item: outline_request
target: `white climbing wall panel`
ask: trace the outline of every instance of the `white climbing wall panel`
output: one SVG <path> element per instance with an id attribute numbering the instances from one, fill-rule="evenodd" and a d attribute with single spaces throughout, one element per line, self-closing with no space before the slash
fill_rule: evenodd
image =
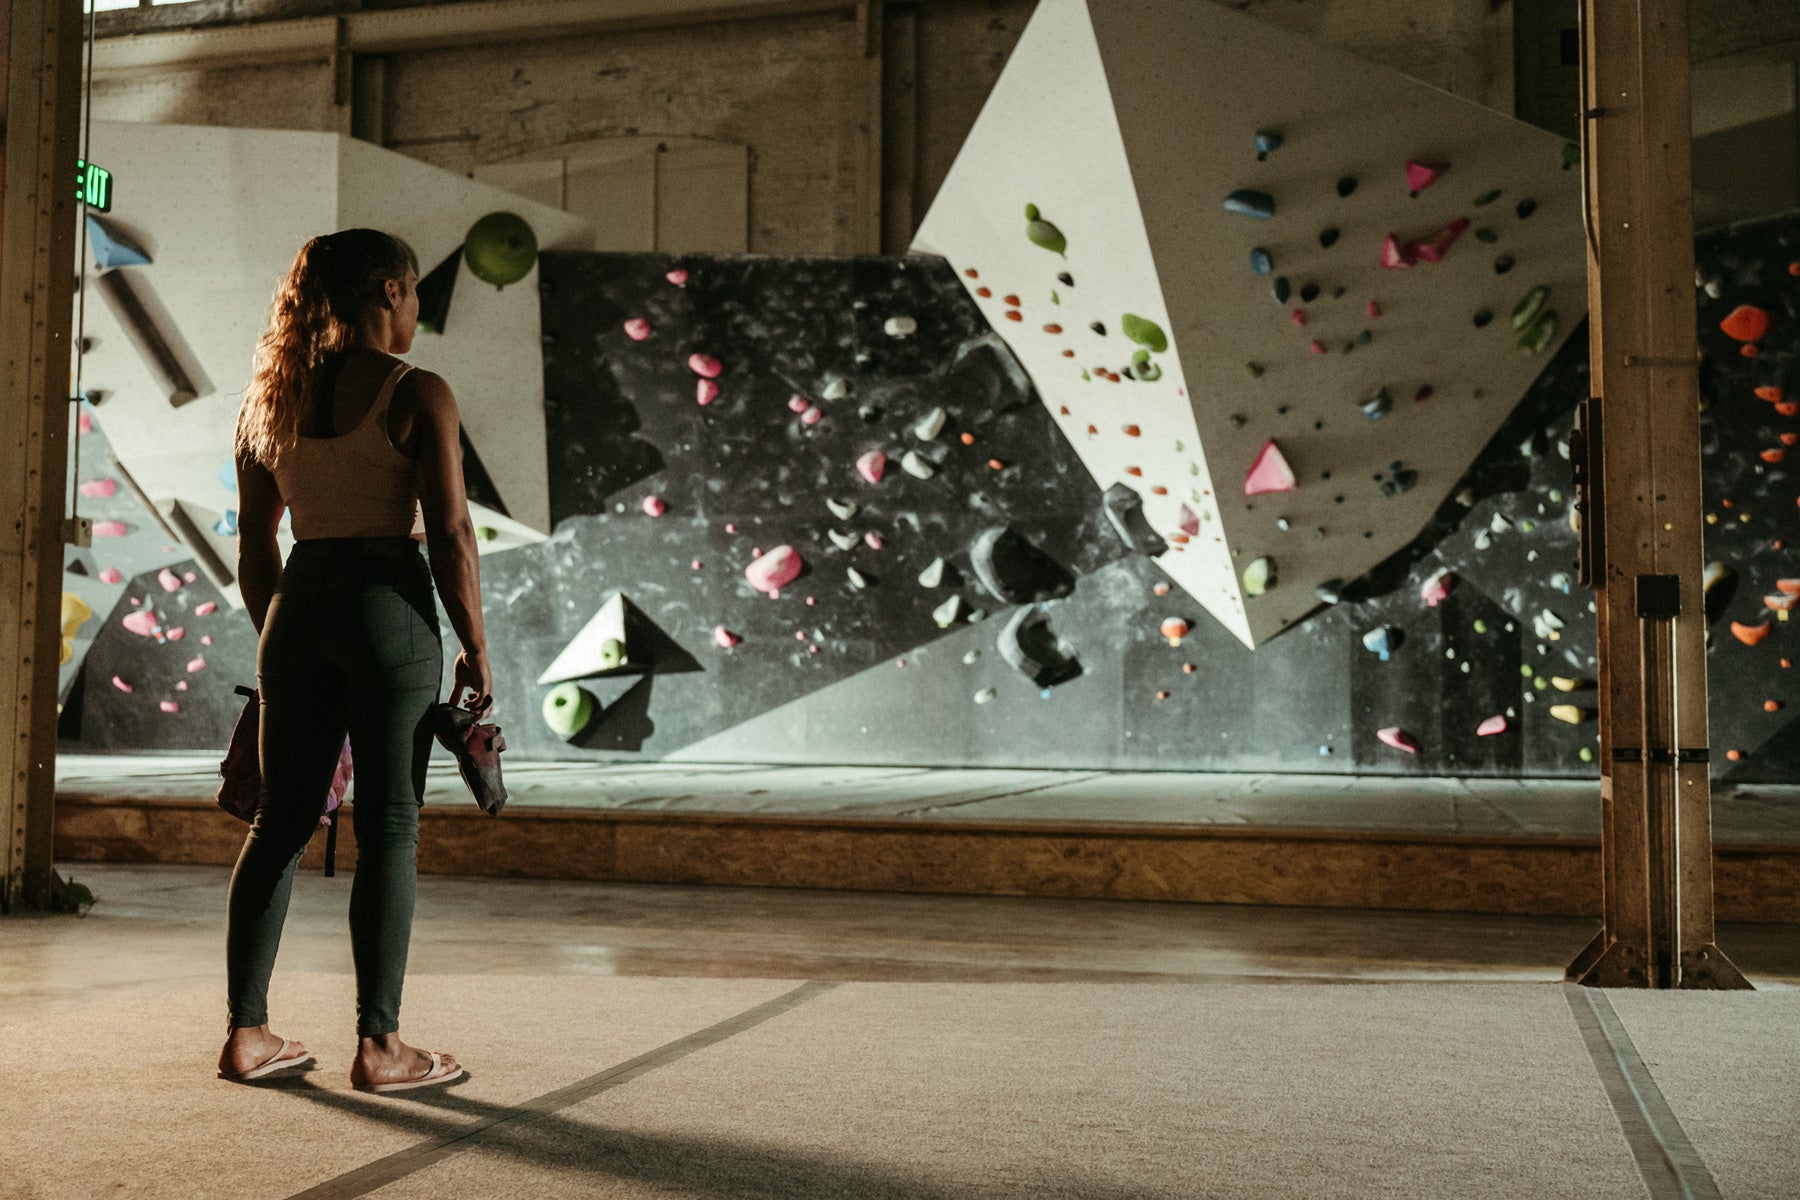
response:
<path id="1" fill-rule="evenodd" d="M 89 155 L 114 173 L 116 203 L 106 219 L 144 245 L 153 263 L 133 269 L 136 286 L 200 383 L 198 398 L 174 407 L 94 286 L 91 254 L 84 326 L 93 343 L 83 362 L 82 386 L 107 393 L 95 415 L 123 466 L 161 510 L 177 500 L 206 531 L 237 504 L 230 467 L 235 419 L 276 284 L 308 237 L 359 224 L 385 229 L 412 244 L 425 272 L 457 248 L 474 219 L 499 208 L 517 212 L 533 226 L 541 249 L 582 245 L 591 236 L 577 219 L 398 154 L 333 134 L 95 121 Z M 484 551 L 535 540 L 548 532 L 539 311 L 535 269 L 524 281 L 499 291 L 468 276 L 459 281 L 445 335 L 417 334 L 408 360 L 443 374 L 457 391 L 465 427 L 515 520 L 485 514 L 500 535 Z M 230 534 L 212 532 L 213 548 L 230 564 L 235 550 Z M 84 476 L 105 468 L 84 463 Z"/>
<path id="2" fill-rule="evenodd" d="M 1169 0 L 1043 0 L 922 225 L 914 249 L 944 254 L 1031 373 L 1040 395 L 1102 488 L 1123 481 L 1144 495 L 1146 516 L 1163 536 L 1181 535 L 1183 502 L 1200 518 L 1199 532 L 1156 560 L 1178 585 L 1251 646 L 1307 615 L 1326 580 L 1353 581 L 1415 538 L 1586 310 L 1578 172 L 1564 169 L 1560 139 L 1387 70 L 1216 5 Z M 1523 352 L 1509 317 L 1522 296 L 1544 284 L 1558 324 L 1534 354 Z M 1294 491 L 1245 497 L 1243 476 L 1272 437 L 1298 476 Z M 1384 238 L 1403 246 L 1465 219 L 1469 224 L 1438 261 L 1384 269 Z M 1149 354 L 1154 381 L 1135 380 L 1123 313 L 1149 318 L 1167 332 L 1168 352 Z M 1226 211 L 1225 197 L 1241 189 L 1267 194 L 1275 211 L 1265 219 Z M 1259 558 L 1273 560 L 1276 582 L 1263 595 L 1244 595 L 1242 571 Z M 1431 185 L 1410 195 L 1408 161 L 1447 167 Z M 1066 259 L 1041 225 L 1028 235 L 1028 203 L 1066 240 Z M 1385 389 L 1392 406 L 1375 420 L 1362 407 Z M 1256 134 L 1276 133 L 1281 143 L 1259 160 Z M 1398 464 L 1411 490 L 1382 495 Z M 1272 260 L 1266 276 L 1251 269 L 1256 247 Z M 1287 280 L 1287 300 L 1273 298 L 1277 279 Z"/>

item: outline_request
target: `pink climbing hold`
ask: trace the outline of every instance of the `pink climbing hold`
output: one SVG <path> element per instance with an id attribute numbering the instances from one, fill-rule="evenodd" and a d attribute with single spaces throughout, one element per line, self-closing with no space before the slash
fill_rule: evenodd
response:
<path id="1" fill-rule="evenodd" d="M 157 577 L 160 584 L 166 592 L 173 592 L 179 590 L 182 585 L 182 579 L 166 566 L 160 570 Z"/>
<path id="2" fill-rule="evenodd" d="M 1450 247 L 1471 224 L 1470 218 L 1460 217 L 1441 226 L 1430 235 L 1407 243 L 1406 252 L 1416 260 L 1433 264 L 1441 262 Z"/>
<path id="3" fill-rule="evenodd" d="M 92 423 L 90 414 L 84 411 L 78 416 L 78 429 L 81 434 L 90 434 L 92 431 Z"/>
<path id="4" fill-rule="evenodd" d="M 631 318 L 624 322 L 623 329 L 627 337 L 634 341 L 642 341 L 651 336 L 651 327 L 648 321 L 642 318 Z"/>
<path id="5" fill-rule="evenodd" d="M 1483 720 L 1476 730 L 1477 736 L 1491 736 L 1506 732 L 1509 727 L 1507 717 L 1500 715 L 1496 715 Z"/>
<path id="6" fill-rule="evenodd" d="M 774 597 L 778 595 L 779 589 L 794 581 L 799 575 L 804 565 L 800 554 L 790 545 L 783 544 L 756 558 L 745 570 L 745 577 L 753 587 Z"/>
<path id="7" fill-rule="evenodd" d="M 801 424 L 811 426 L 817 424 L 823 417 L 823 411 L 816 407 L 809 407 L 801 416 Z"/>
<path id="8" fill-rule="evenodd" d="M 101 570 L 97 577 L 101 582 L 114 585 L 121 583 L 124 575 L 116 568 L 108 567 Z"/>
<path id="9" fill-rule="evenodd" d="M 106 477 L 81 482 L 79 489 L 82 495 L 89 498 L 110 498 L 115 494 L 117 487 L 116 481 L 110 477 Z"/>
<path id="10" fill-rule="evenodd" d="M 197 573 L 190 571 L 184 573 L 182 577 L 185 583 L 194 583 L 197 579 Z"/>
<path id="11" fill-rule="evenodd" d="M 1309 349 L 1312 354 L 1317 355 L 1323 355 L 1327 353 L 1326 347 L 1319 340 L 1315 339 L 1310 342 Z"/>
<path id="12" fill-rule="evenodd" d="M 689 367 L 695 374 L 709 379 L 716 378 L 722 373 L 722 365 L 718 359 L 709 355 L 697 352 L 690 355 L 688 362 Z"/>
<path id="13" fill-rule="evenodd" d="M 1385 269 L 1407 269 L 1414 265 L 1415 259 L 1408 249 L 1402 249 L 1395 234 L 1389 233 L 1383 241 L 1381 252 L 1380 265 Z"/>
<path id="14" fill-rule="evenodd" d="M 872 450 L 859 457 L 856 461 L 856 469 L 868 483 L 879 483 L 883 477 L 887 463 L 886 455 L 882 451 Z"/>
<path id="15" fill-rule="evenodd" d="M 197 657 L 186 663 L 186 669 L 187 673 L 195 673 L 205 668 L 207 664 L 204 657 Z"/>
<path id="16" fill-rule="evenodd" d="M 1369 300 L 1366 311 L 1368 318 L 1372 320 L 1379 318 L 1383 312 L 1375 300 Z"/>
<path id="17" fill-rule="evenodd" d="M 217 603 L 210 601 L 206 601 L 194 609 L 195 616 L 209 616 L 217 610 Z"/>
<path id="18" fill-rule="evenodd" d="M 864 536 L 864 542 L 870 549 L 878 551 L 883 549 L 884 543 L 880 535 L 874 531 L 867 531 Z"/>
<path id="19" fill-rule="evenodd" d="M 1177 525 L 1181 532 L 1189 536 L 1197 536 L 1200 530 L 1200 519 L 1187 504 L 1183 503 L 1179 509 Z"/>
<path id="20" fill-rule="evenodd" d="M 795 394 L 790 397 L 787 405 L 790 411 L 799 414 L 806 412 L 811 406 L 810 402 L 803 395 Z"/>
<path id="21" fill-rule="evenodd" d="M 647 516 L 654 517 L 661 517 L 667 510 L 667 504 L 660 497 L 652 495 L 645 497 L 642 503 L 642 509 Z"/>
<path id="22" fill-rule="evenodd" d="M 1293 309 L 1290 314 L 1290 320 L 1295 327 L 1304 328 L 1307 323 L 1307 318 L 1303 309 Z"/>
<path id="23" fill-rule="evenodd" d="M 110 538 L 127 536 L 128 528 L 125 523 L 117 521 L 101 521 L 95 523 L 92 528 L 92 536 Z"/>
<path id="24" fill-rule="evenodd" d="M 702 406 L 709 405 L 719 394 L 719 388 L 717 384 L 709 379 L 702 378 L 697 381 L 696 390 L 696 399 L 698 404 Z"/>
<path id="25" fill-rule="evenodd" d="M 1435 572 L 1421 584 L 1421 598 L 1428 607 L 1435 607 L 1448 598 L 1455 579 L 1446 567 Z"/>
<path id="26" fill-rule="evenodd" d="M 1294 491 L 1297 485 L 1296 477 L 1276 442 L 1271 438 L 1264 445 L 1246 475 L 1243 494 L 1247 495 Z"/>
<path id="27" fill-rule="evenodd" d="M 124 617 L 121 623 L 129 631 L 142 636 L 155 636 L 159 629 L 160 625 L 153 611 L 148 609 L 141 609 Z"/>
<path id="28" fill-rule="evenodd" d="M 1410 754 L 1418 754 L 1419 744 L 1414 736 L 1402 728 L 1395 726 L 1378 730 L 1376 736 L 1384 743 L 1394 748 Z"/>
<path id="29" fill-rule="evenodd" d="M 212 643 L 212 639 L 210 635 L 203 635 L 200 640 L 202 645 L 210 646 Z"/>
<path id="30" fill-rule="evenodd" d="M 179 705 L 176 701 L 164 700 L 159 702 L 159 707 L 162 712 L 167 713 L 174 713 L 179 711 Z"/>
<path id="31" fill-rule="evenodd" d="M 111 681 L 114 687 L 122 692 L 129 693 L 133 692 L 134 688 L 117 675 L 111 676 Z"/>
<path id="32" fill-rule="evenodd" d="M 726 629 L 723 625 L 714 627 L 713 636 L 716 644 L 722 648 L 729 649 L 734 647 L 742 641 L 741 635 Z"/>
<path id="33" fill-rule="evenodd" d="M 182 626 L 169 629 L 164 636 L 170 641 L 177 641 L 182 640 L 185 636 L 185 630 Z"/>
<path id="34" fill-rule="evenodd" d="M 1448 169 L 1448 165 L 1428 164 L 1408 160 L 1405 170 L 1409 191 L 1415 195 L 1429 187 Z"/>
<path id="35" fill-rule="evenodd" d="M 680 287 L 684 286 L 688 281 L 689 275 L 686 269 L 677 268 L 666 272 L 665 279 L 671 284 Z"/>
<path id="36" fill-rule="evenodd" d="M 180 680 L 175 685 L 175 689 L 178 691 L 184 691 L 188 690 L 188 682 L 185 680 Z"/>

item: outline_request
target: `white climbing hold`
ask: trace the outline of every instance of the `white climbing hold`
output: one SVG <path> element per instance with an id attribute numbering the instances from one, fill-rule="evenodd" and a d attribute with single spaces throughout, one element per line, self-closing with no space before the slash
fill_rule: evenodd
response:
<path id="1" fill-rule="evenodd" d="M 834 529 L 829 529 L 828 537 L 840 550 L 847 551 L 851 550 L 857 545 L 858 539 L 855 533 Z"/>
<path id="2" fill-rule="evenodd" d="M 667 510 L 667 504 L 660 497 L 652 495 L 645 497 L 642 503 L 642 509 L 647 516 L 654 517 L 661 517 Z"/>
<path id="3" fill-rule="evenodd" d="M 844 501 L 829 497 L 825 502 L 828 509 L 834 517 L 840 520 L 850 520 L 859 510 L 859 506 L 855 502 Z"/>
<path id="4" fill-rule="evenodd" d="M 914 433 L 922 440 L 933 440 L 942 432 L 947 420 L 946 411 L 941 407 L 935 407 L 914 425 Z"/>
<path id="5" fill-rule="evenodd" d="M 995 688 L 991 687 L 986 687 L 975 693 L 973 699 L 976 704 L 986 704 L 992 702 L 997 696 L 997 692 Z"/>
<path id="6" fill-rule="evenodd" d="M 936 469 L 930 462 L 916 451 L 909 450 L 903 456 L 901 462 L 902 468 L 909 474 L 920 479 L 929 479 L 935 475 Z"/>
<path id="7" fill-rule="evenodd" d="M 1447 599 L 1454 582 L 1454 577 L 1448 568 L 1440 568 L 1424 581 L 1420 590 L 1421 598 L 1427 607 L 1435 607 Z"/>
<path id="8" fill-rule="evenodd" d="M 949 599 L 933 610 L 933 619 L 940 628 L 947 628 L 958 620 L 961 614 L 963 602 L 960 595 L 952 595 Z"/>
<path id="9" fill-rule="evenodd" d="M 1493 533 L 1498 534 L 1506 533 L 1513 528 L 1514 523 L 1502 513 L 1495 512 L 1490 519 L 1489 527 Z"/>
<path id="10" fill-rule="evenodd" d="M 918 582 L 923 588 L 934 589 L 940 586 L 943 582 L 946 566 L 945 560 L 941 557 L 936 557 L 918 576 Z"/>
<path id="11" fill-rule="evenodd" d="M 868 587 L 868 579 L 853 566 L 846 568 L 846 576 L 852 587 L 858 590 Z"/>
<path id="12" fill-rule="evenodd" d="M 890 337 L 904 337 L 912 335 L 917 329 L 917 322 L 913 317 L 901 315 L 888 318 L 884 323 L 884 332 Z"/>
<path id="13" fill-rule="evenodd" d="M 833 401 L 841 399 L 848 394 L 849 388 L 847 381 L 841 376 L 834 374 L 829 374 L 820 392 L 821 398 L 827 401 Z"/>
<path id="14" fill-rule="evenodd" d="M 1257 596 L 1265 594 L 1270 587 L 1274 586 L 1277 576 L 1274 560 L 1267 557 L 1259 557 L 1245 567 L 1242 577 L 1243 588 L 1246 595 Z"/>

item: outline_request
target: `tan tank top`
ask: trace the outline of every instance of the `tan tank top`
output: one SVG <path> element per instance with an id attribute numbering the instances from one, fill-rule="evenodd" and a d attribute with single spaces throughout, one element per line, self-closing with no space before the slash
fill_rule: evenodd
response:
<path id="1" fill-rule="evenodd" d="M 386 422 L 394 387 L 411 365 L 402 361 L 392 369 L 365 417 L 351 431 L 331 437 L 300 437 L 294 449 L 281 456 L 273 472 L 290 514 L 293 533 L 297 540 L 354 537 L 421 536 L 426 532 L 416 489 L 415 463 L 394 448 L 387 437 Z"/>

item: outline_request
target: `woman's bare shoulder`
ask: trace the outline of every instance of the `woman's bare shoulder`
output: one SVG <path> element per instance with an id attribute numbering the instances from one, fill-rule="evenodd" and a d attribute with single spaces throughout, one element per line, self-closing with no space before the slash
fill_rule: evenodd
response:
<path id="1" fill-rule="evenodd" d="M 447 381 L 439 374 L 422 368 L 414 367 L 403 375 L 395 387 L 396 398 L 402 398 L 421 411 L 434 411 L 446 408 L 454 412 L 455 403 L 453 394 Z"/>

